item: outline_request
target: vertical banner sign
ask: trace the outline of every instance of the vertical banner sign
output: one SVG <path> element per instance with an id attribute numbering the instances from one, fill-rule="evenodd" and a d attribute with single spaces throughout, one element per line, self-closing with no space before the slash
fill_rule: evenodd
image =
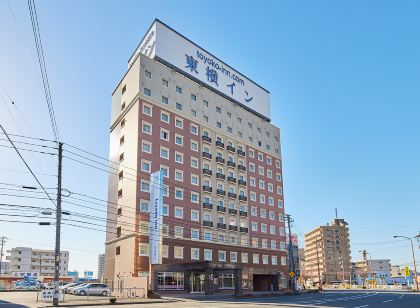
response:
<path id="1" fill-rule="evenodd" d="M 163 177 L 160 170 L 151 174 L 150 181 L 150 217 L 149 240 L 149 259 L 150 264 L 161 264 L 162 262 L 161 250 L 162 244 L 162 236 L 161 232 L 163 219 L 162 215 L 163 201 Z"/>

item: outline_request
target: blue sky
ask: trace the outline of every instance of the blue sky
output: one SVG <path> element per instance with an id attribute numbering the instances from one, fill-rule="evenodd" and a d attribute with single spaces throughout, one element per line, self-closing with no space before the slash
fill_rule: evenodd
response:
<path id="1" fill-rule="evenodd" d="M 285 210 L 295 218 L 295 230 L 303 241 L 303 233 L 328 222 L 334 217 L 334 207 L 349 222 L 353 260 L 360 258 L 359 250 L 366 249 L 376 258 L 389 258 L 396 264 L 411 263 L 408 243 L 394 241 L 392 234 L 415 236 L 420 230 L 420 86 L 420 44 L 417 39 L 420 35 L 419 4 L 415 1 L 213 1 L 206 3 L 187 1 L 37 1 L 38 15 L 57 121 L 62 138 L 65 142 L 82 147 L 102 156 L 107 156 L 111 92 L 125 71 L 128 58 L 156 16 L 230 65 L 271 91 L 271 121 L 280 127 L 284 173 Z M 13 20 L 7 1 L 0 0 L 0 82 L 17 104 L 8 107 L 18 125 L 12 119 L 0 97 L 0 122 L 11 132 L 40 137 L 53 138 L 42 89 L 26 1 L 9 1 L 19 26 Z M 63 247 L 71 250 L 71 269 L 96 269 L 96 254 L 103 251 L 104 234 L 65 226 L 63 232 Z M 64 186 L 74 191 L 106 199 L 107 174 L 64 160 Z M 0 222 L 0 233 L 10 238 L 7 248 L 17 245 L 51 247 L 54 239 L 53 227 L 31 226 Z M 26 170 L 15 154 L 1 147 L 0 176 L 2 182 L 34 185 L 34 181 L 28 174 L 4 170 Z M 54 173 L 56 166 L 54 158 L 25 154 L 36 172 Z M 47 202 L 1 196 L 1 200 L 47 206 Z M 56 186 L 54 176 L 39 176 L 46 187 Z M 65 208 L 81 210 L 67 204 Z"/>

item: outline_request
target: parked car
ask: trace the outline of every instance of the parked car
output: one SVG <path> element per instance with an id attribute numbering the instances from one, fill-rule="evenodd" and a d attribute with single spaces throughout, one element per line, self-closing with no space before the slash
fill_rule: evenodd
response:
<path id="1" fill-rule="evenodd" d="M 88 283 L 78 283 L 75 285 L 67 288 L 67 289 L 66 293 L 70 294 L 74 294 L 74 290 L 77 288 L 87 284 Z"/>
<path id="2" fill-rule="evenodd" d="M 68 293 L 68 289 L 71 287 L 75 287 L 80 285 L 82 283 L 70 283 L 59 287 L 60 290 L 65 293 Z"/>
<path id="3" fill-rule="evenodd" d="M 105 284 L 97 283 L 88 283 L 74 289 L 73 292 L 74 294 L 79 295 L 85 296 L 86 295 L 99 295 L 106 296 L 111 293 L 110 292 L 109 286 Z"/>

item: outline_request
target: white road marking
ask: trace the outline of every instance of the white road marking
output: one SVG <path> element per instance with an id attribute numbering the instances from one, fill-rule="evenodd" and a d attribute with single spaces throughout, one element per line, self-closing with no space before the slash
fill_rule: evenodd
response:
<path id="1" fill-rule="evenodd" d="M 361 308 L 370 306 L 368 305 L 363 305 L 361 306 L 357 306 L 353 308 Z"/>
<path id="2" fill-rule="evenodd" d="M 394 300 L 385 300 L 387 301 L 383 301 L 383 303 L 392 302 Z"/>

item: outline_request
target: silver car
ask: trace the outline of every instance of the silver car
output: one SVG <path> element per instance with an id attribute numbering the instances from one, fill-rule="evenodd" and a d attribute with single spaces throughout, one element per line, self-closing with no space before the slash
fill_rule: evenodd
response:
<path id="1" fill-rule="evenodd" d="M 99 295 L 106 296 L 110 294 L 110 290 L 108 285 L 99 283 L 89 283 L 82 286 L 74 288 L 73 290 L 73 294 L 84 296 L 87 295 Z"/>
<path id="2" fill-rule="evenodd" d="M 75 285 L 71 286 L 66 289 L 66 293 L 70 294 L 74 294 L 74 290 L 79 287 L 81 287 L 87 284 L 85 283 L 78 283 Z"/>

